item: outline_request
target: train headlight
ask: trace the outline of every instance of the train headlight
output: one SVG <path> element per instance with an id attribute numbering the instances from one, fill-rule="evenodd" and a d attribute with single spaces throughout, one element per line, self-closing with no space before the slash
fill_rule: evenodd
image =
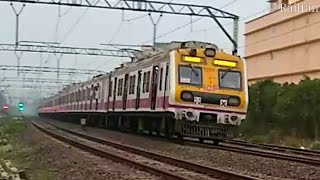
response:
<path id="1" fill-rule="evenodd" d="M 229 104 L 233 106 L 239 106 L 240 104 L 240 99 L 237 97 L 230 97 L 229 100 Z"/>
<path id="2" fill-rule="evenodd" d="M 181 94 L 181 99 L 184 101 L 193 101 L 194 99 L 193 94 L 190 92 L 186 91 Z"/>
<path id="3" fill-rule="evenodd" d="M 215 57 L 216 53 L 216 50 L 211 48 L 206 48 L 204 54 L 208 57 Z"/>
<path id="4" fill-rule="evenodd" d="M 194 116 L 193 112 L 189 111 L 185 114 L 189 117 L 193 117 Z"/>

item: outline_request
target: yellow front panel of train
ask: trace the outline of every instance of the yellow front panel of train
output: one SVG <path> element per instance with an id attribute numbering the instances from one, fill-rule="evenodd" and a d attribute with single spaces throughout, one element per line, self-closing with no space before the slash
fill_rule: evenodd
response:
<path id="1" fill-rule="evenodd" d="M 219 108 L 223 107 L 224 109 L 233 110 L 244 112 L 246 111 L 246 92 L 245 82 L 246 80 L 244 74 L 244 63 L 239 57 L 217 51 L 215 57 L 207 57 L 205 54 L 205 49 L 197 49 L 191 53 L 191 49 L 181 49 L 175 52 L 175 57 L 176 85 L 175 100 L 177 104 L 193 104 L 197 103 L 197 96 L 201 97 L 200 104 L 209 108 Z M 226 108 L 222 103 L 221 99 L 228 99 L 228 104 Z"/>

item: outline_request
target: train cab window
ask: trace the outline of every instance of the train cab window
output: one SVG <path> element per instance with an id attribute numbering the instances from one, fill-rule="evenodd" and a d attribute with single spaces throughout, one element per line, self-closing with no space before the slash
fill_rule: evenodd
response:
<path id="1" fill-rule="evenodd" d="M 235 89 L 240 90 L 241 88 L 241 73 L 238 71 L 219 70 L 219 86 L 222 88 Z"/>
<path id="2" fill-rule="evenodd" d="M 163 68 L 160 69 L 160 74 L 159 87 L 159 91 L 163 90 L 162 89 L 163 73 Z"/>
<path id="3" fill-rule="evenodd" d="M 199 67 L 195 67 L 191 65 L 190 66 L 180 65 L 179 68 L 179 83 L 182 84 L 198 85 L 202 85 L 202 69 Z"/>

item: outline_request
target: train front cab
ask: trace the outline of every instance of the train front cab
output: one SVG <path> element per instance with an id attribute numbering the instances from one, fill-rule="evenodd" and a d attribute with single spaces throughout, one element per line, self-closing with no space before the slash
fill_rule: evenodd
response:
<path id="1" fill-rule="evenodd" d="M 204 49 L 199 48 L 195 49 L 181 49 L 171 52 L 170 57 L 171 77 L 175 77 L 170 82 L 170 91 L 169 106 L 170 110 L 174 112 L 176 121 L 175 129 L 180 137 L 195 137 L 202 141 L 206 139 L 211 139 L 216 143 L 224 139 L 228 139 L 233 137 L 233 129 L 237 128 L 245 118 L 248 104 L 248 95 L 246 69 L 244 60 L 236 56 L 221 52 L 217 52 L 213 49 Z"/>

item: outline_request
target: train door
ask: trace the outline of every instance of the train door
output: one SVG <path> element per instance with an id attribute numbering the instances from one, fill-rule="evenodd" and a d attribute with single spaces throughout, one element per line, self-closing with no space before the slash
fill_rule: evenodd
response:
<path id="1" fill-rule="evenodd" d="M 136 94 L 136 109 L 139 109 L 140 101 L 141 86 L 142 73 L 141 69 L 140 71 L 138 71 L 137 87 Z"/>
<path id="2" fill-rule="evenodd" d="M 113 105 L 112 109 L 115 110 L 116 96 L 117 82 L 117 77 L 115 77 L 114 82 L 113 98 Z"/>
<path id="3" fill-rule="evenodd" d="M 128 86 L 129 74 L 125 74 L 124 85 L 123 96 L 122 101 L 123 99 L 123 110 L 127 109 L 126 108 L 127 103 L 128 91 Z"/>
<path id="4" fill-rule="evenodd" d="M 152 82 L 151 83 L 152 87 L 151 85 L 151 109 L 154 110 L 156 106 L 157 97 L 158 81 L 159 68 L 156 64 L 156 66 L 153 66 Z"/>

